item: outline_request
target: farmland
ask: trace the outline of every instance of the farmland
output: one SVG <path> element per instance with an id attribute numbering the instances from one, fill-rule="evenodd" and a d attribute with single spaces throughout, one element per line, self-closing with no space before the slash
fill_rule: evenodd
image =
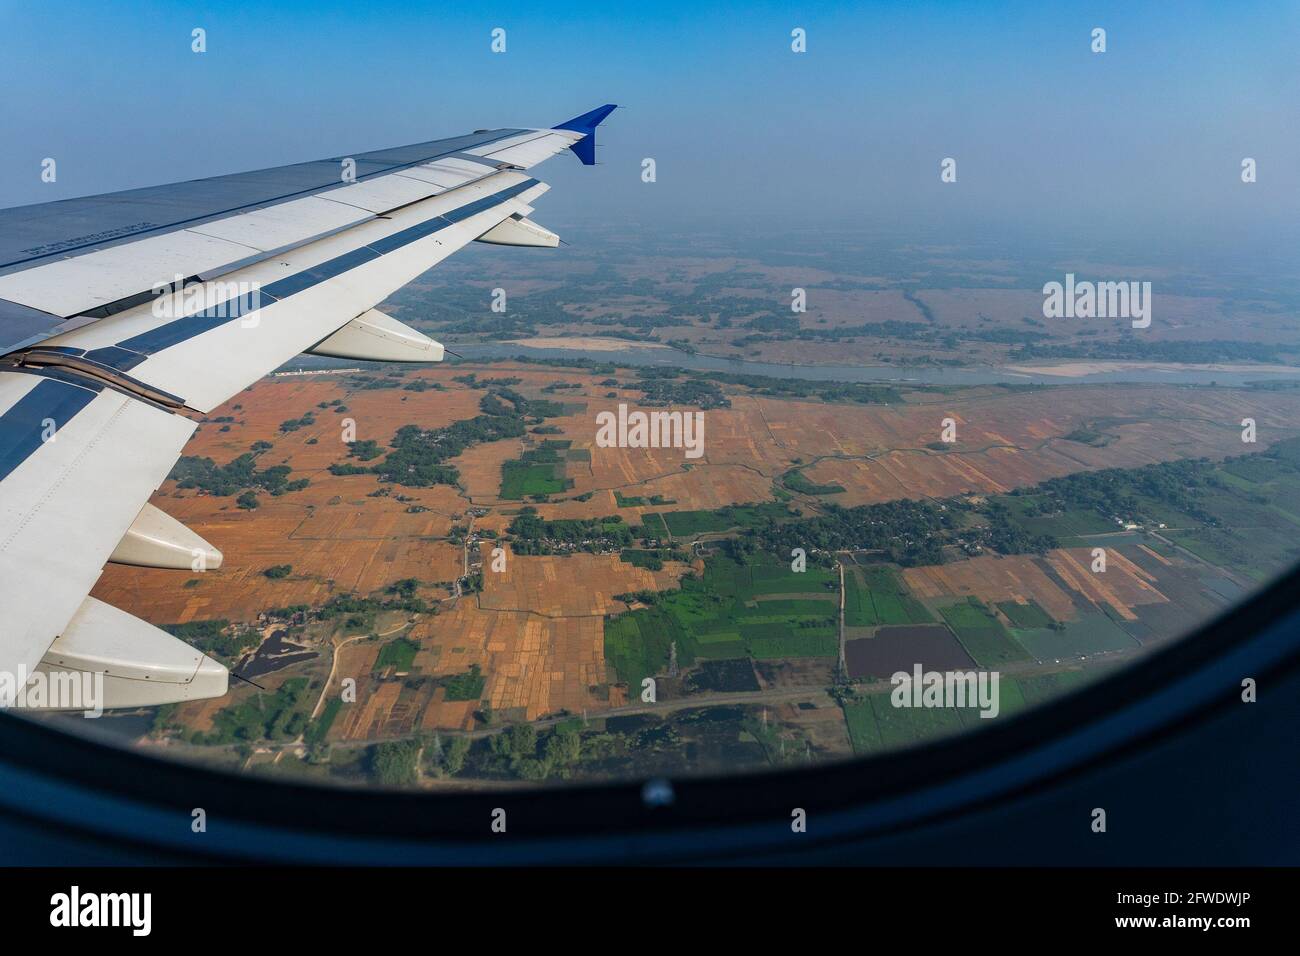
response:
<path id="1" fill-rule="evenodd" d="M 94 594 L 238 660 L 281 632 L 305 653 L 220 700 L 188 703 L 159 716 L 153 739 L 178 741 L 193 757 L 268 766 L 247 748 L 281 747 L 299 773 L 353 781 L 369 764 L 357 755 L 380 742 L 466 736 L 469 751 L 425 766 L 424 783 L 460 774 L 491 782 L 532 774 L 594 775 L 674 764 L 655 733 L 678 733 L 702 747 L 699 767 L 724 758 L 762 766 L 886 749 L 973 726 L 965 712 L 882 710 L 881 684 L 899 669 L 999 669 L 1007 713 L 1196 626 L 1298 557 L 1300 391 L 1124 385 L 1021 390 L 1006 387 L 857 389 L 721 377 L 715 383 L 615 366 L 562 368 L 504 361 L 476 366 L 269 377 L 200 422 L 184 463 L 153 500 L 225 552 L 222 568 L 190 574 L 108 566 Z M 604 448 L 595 443 L 595 415 L 617 404 L 680 400 L 705 405 L 705 454 L 692 460 L 675 448 Z M 538 727 L 539 739 L 506 760 L 485 742 L 518 724 Z M 1244 446 L 1238 432 L 1247 407 L 1268 441 Z M 957 441 L 936 442 L 941 419 L 956 420 Z"/>

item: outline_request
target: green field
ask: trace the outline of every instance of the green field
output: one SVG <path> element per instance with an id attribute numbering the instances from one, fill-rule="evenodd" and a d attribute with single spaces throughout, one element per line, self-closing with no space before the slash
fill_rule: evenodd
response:
<path id="1" fill-rule="evenodd" d="M 1270 579 L 1282 569 L 1294 565 L 1300 557 L 1299 533 L 1282 520 L 1274 518 L 1269 526 L 1231 529 L 1211 528 L 1197 530 L 1164 532 L 1171 540 L 1212 564 L 1233 569 L 1261 583 Z"/>
<path id="2" fill-rule="evenodd" d="M 318 744 L 324 741 L 342 706 L 342 697 L 335 696 L 328 699 L 319 717 L 312 721 L 304 733 L 304 740 L 309 746 Z"/>
<path id="3" fill-rule="evenodd" d="M 972 659 L 981 667 L 994 667 L 1010 662 L 1030 659 L 1030 655 L 1012 639 L 1000 622 L 981 604 L 973 598 L 966 601 L 941 608 L 940 612 Z"/>
<path id="4" fill-rule="evenodd" d="M 518 460 L 504 461 L 502 467 L 501 499 L 518 500 L 535 495 L 558 494 L 572 486 L 572 481 L 565 479 L 564 457 L 571 442 L 546 439 L 536 448 L 524 452 Z"/>
<path id="5" fill-rule="evenodd" d="M 694 662 L 694 646 L 683 639 L 680 627 L 672 617 L 657 607 L 625 614 L 606 620 L 604 628 L 604 648 L 606 661 L 613 670 L 617 680 L 628 683 L 630 695 L 634 699 L 638 695 L 644 678 L 662 672 L 668 664 L 672 640 L 678 639 L 678 660 L 683 666 Z"/>
<path id="6" fill-rule="evenodd" d="M 1040 628 L 1050 628 L 1053 619 L 1035 602 L 1031 600 L 1025 604 L 1010 601 L 997 603 L 997 607 L 1008 619 L 1015 628 L 1035 629 Z"/>
<path id="7" fill-rule="evenodd" d="M 1103 540 L 1096 536 L 1116 531 L 1112 508 L 1169 538 L 1206 561 L 1263 582 L 1300 560 L 1300 545 L 1296 544 L 1300 521 L 1300 438 L 1278 441 L 1265 450 L 1216 463 L 1205 460 L 1182 460 L 1130 469 L 1109 469 L 1095 473 L 1079 473 L 1043 483 L 1043 490 L 1030 494 L 997 496 L 996 501 L 1009 509 L 1011 520 L 1030 533 L 1055 535 L 1064 546 L 1083 543 L 1081 535 L 1093 535 L 1089 544 Z"/>
<path id="8" fill-rule="evenodd" d="M 506 461 L 502 466 L 501 498 L 509 500 L 522 500 L 527 496 L 557 494 L 567 489 L 569 483 L 556 473 L 561 469 L 555 464 L 530 464 L 520 461 Z"/>
<path id="9" fill-rule="evenodd" d="M 377 672 L 392 666 L 399 673 L 410 671 L 416 654 L 419 649 L 419 645 L 403 637 L 385 644 L 380 650 L 373 669 Z"/>
<path id="10" fill-rule="evenodd" d="M 781 599 L 758 600 L 753 606 L 746 605 L 743 611 L 738 612 L 738 619 L 757 622 L 775 622 L 780 623 L 803 618 L 816 618 L 833 622 L 837 621 L 838 609 L 831 600 Z"/>
<path id="11" fill-rule="evenodd" d="M 1022 677 L 1017 680 L 1026 705 L 1031 706 L 1048 701 L 1082 684 L 1096 675 L 1096 671 L 1090 673 L 1079 670 L 1072 670 L 1029 677 Z"/>
<path id="12" fill-rule="evenodd" d="M 466 673 L 452 676 L 444 679 L 445 699 L 449 701 L 472 701 L 481 699 L 485 685 L 486 679 L 482 674 L 478 664 L 473 664 Z"/>
<path id="13" fill-rule="evenodd" d="M 620 553 L 620 560 L 635 566 L 657 570 L 662 569 L 664 561 L 669 559 L 672 552 L 668 550 L 623 549 Z"/>
<path id="14" fill-rule="evenodd" d="M 1070 686 L 1067 674 L 1030 678 L 1033 694 L 1023 686 L 1025 679 L 1000 676 L 997 689 L 998 717 L 980 717 L 981 709 L 977 706 L 958 708 L 897 708 L 892 705 L 890 693 L 873 694 L 859 700 L 849 701 L 844 708 L 846 724 L 855 753 L 864 754 L 910 746 L 963 730 L 977 730 L 997 721 Z"/>
<path id="15" fill-rule="evenodd" d="M 794 630 L 786 629 L 782 635 L 756 636 L 747 638 L 743 645 L 754 659 L 777 659 L 807 657 L 836 657 L 838 653 L 838 640 L 836 628 L 801 628 Z M 742 628 L 742 634 L 748 629 Z"/>
<path id="16" fill-rule="evenodd" d="M 961 719 L 954 708 L 894 708 L 887 692 L 846 703 L 844 708 L 846 724 L 855 753 L 866 754 L 913 746 L 924 741 L 958 732 L 963 728 Z"/>
<path id="17" fill-rule="evenodd" d="M 1038 660 L 1046 661 L 1092 654 L 1107 651 L 1130 650 L 1138 646 L 1138 642 L 1105 613 L 1093 611 L 1081 614 L 1078 620 L 1066 622 L 1062 629 L 1044 628 L 1012 629 L 1013 637 Z"/>
<path id="18" fill-rule="evenodd" d="M 1031 534 L 1042 534 L 1065 538 L 1116 531 L 1116 524 L 1096 511 L 1084 508 L 1072 508 L 1045 515 L 1034 513 L 1037 509 L 1050 506 L 1046 495 L 1022 494 L 998 496 L 996 500 L 1008 508 L 1014 521 Z"/>
<path id="19" fill-rule="evenodd" d="M 848 567 L 845 572 L 845 624 L 851 627 L 863 627 L 881 625 L 899 625 L 932 623 L 934 619 L 930 612 L 908 592 L 898 575 L 891 567 L 873 566 L 864 568 Z"/>
<path id="20" fill-rule="evenodd" d="M 813 496 L 831 495 L 845 492 L 846 490 L 843 486 L 836 484 L 823 485 L 815 483 L 806 477 L 799 468 L 785 472 L 778 481 L 787 489 L 797 493 Z"/>
<path id="21" fill-rule="evenodd" d="M 816 567 L 796 573 L 786 564 L 767 561 L 743 565 L 722 556 L 709 557 L 702 579 L 684 578 L 680 590 L 663 593 L 654 607 L 630 612 L 605 622 L 605 654 L 619 679 L 639 686 L 640 678 L 660 672 L 667 666 L 670 642 L 676 640 L 679 665 L 687 666 L 697 659 L 831 657 L 838 653 L 838 573 Z"/>
<path id="22" fill-rule="evenodd" d="M 884 749 L 869 698 L 847 702 L 843 708 L 848 732 L 853 749 L 856 754 L 876 753 Z"/>
<path id="23" fill-rule="evenodd" d="M 766 503 L 762 504 L 730 506 L 715 510 L 677 511 L 661 513 L 661 517 L 673 536 L 689 537 L 708 532 L 722 532 L 735 528 L 764 523 L 768 518 L 777 519 L 789 517 L 788 507 L 780 503 Z"/>
<path id="24" fill-rule="evenodd" d="M 749 651 L 745 643 L 737 638 L 699 644 L 695 655 L 698 660 L 745 658 L 749 656 Z"/>

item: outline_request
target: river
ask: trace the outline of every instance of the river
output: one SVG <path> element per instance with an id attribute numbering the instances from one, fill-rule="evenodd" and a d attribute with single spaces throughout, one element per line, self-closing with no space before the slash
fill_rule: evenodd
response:
<path id="1" fill-rule="evenodd" d="M 766 363 L 698 354 L 688 354 L 672 348 L 632 348 L 605 350 L 538 348 L 516 343 L 454 344 L 454 350 L 468 360 L 499 360 L 521 357 L 537 359 L 587 359 L 594 362 L 636 366 L 661 366 L 788 379 L 864 383 L 878 382 L 953 386 L 991 384 L 1067 384 L 1142 383 L 1239 386 L 1255 382 L 1286 380 L 1300 384 L 1300 369 L 1265 367 L 1256 370 L 1245 366 L 1208 369 L 1186 366 L 1135 363 L 1101 371 L 1066 374 L 1049 374 L 1042 370 L 1024 371 L 1009 367 L 979 366 L 955 367 L 922 366 L 810 365 Z M 1112 365 L 1122 364 L 1079 361 L 1062 366 Z"/>

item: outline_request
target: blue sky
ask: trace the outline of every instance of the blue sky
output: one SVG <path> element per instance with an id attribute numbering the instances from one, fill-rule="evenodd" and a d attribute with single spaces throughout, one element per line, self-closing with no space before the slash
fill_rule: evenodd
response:
<path id="1" fill-rule="evenodd" d="M 642 223 L 675 220 L 861 223 L 874 229 L 1018 229 L 1179 237 L 1211 229 L 1217 238 L 1283 233 L 1300 215 L 1300 69 L 1295 51 L 1300 5 L 1292 3 L 912 3 L 703 5 L 698 3 L 392 4 L 388 3 L 0 4 L 0 78 L 6 90 L 0 158 L 0 205 L 16 205 L 335 155 L 503 125 L 546 126 L 607 101 L 626 105 L 602 132 L 602 166 L 586 170 L 564 155 L 538 171 L 556 187 L 537 210 L 541 222 L 600 216 Z M 1259 183 L 1243 187 L 1238 166 L 1245 155 L 1259 163 Z M 1097 25 L 1108 30 L 1108 53 L 1091 54 L 1089 33 Z M 939 161 L 957 158 L 958 183 L 939 183 Z M 40 161 L 57 158 L 59 183 L 40 183 Z M 808 53 L 790 52 L 790 29 L 808 31 Z M 656 158 L 658 183 L 640 182 L 641 158 Z M 208 53 L 190 52 L 190 30 L 207 29 Z M 490 30 L 507 29 L 507 53 L 490 52 Z"/>

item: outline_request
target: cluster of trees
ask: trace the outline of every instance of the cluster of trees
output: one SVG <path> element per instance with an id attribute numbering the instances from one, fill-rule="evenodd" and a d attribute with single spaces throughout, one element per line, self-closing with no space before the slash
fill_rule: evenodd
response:
<path id="1" fill-rule="evenodd" d="M 453 381 L 464 384 L 470 387 L 479 388 L 501 387 L 508 388 L 521 383 L 522 379 L 518 377 L 501 377 L 478 379 L 477 373 L 467 373 L 469 374 L 454 377 Z"/>
<path id="2" fill-rule="evenodd" d="M 349 446 L 348 455 L 363 461 L 370 461 L 383 454 L 383 450 L 377 441 L 370 439 L 353 441 Z"/>
<path id="3" fill-rule="evenodd" d="M 983 509 L 988 521 L 987 525 L 964 532 L 961 536 L 965 541 L 998 551 L 1003 554 L 1044 553 L 1058 546 L 1058 540 L 1050 535 L 1033 534 L 1012 520 L 1009 508 L 994 499 Z"/>
<path id="4" fill-rule="evenodd" d="M 218 465 L 209 457 L 181 456 L 169 476 L 183 489 L 197 488 L 215 496 L 232 496 L 246 490 L 263 490 L 276 496 L 308 487 L 308 479 L 288 480 L 292 470 L 283 464 L 264 469 L 257 469 L 257 453 L 270 445 L 260 442 L 253 452 L 244 453 L 225 465 Z"/>
<path id="5" fill-rule="evenodd" d="M 882 338 L 903 341 L 933 341 L 937 336 L 936 330 L 922 323 L 893 320 L 868 323 L 859 325 L 830 328 L 803 328 L 791 337 L 799 340 L 826 341 L 839 341 L 861 337 Z"/>
<path id="6" fill-rule="evenodd" d="M 1036 509 L 1043 513 L 1073 509 L 1092 510 L 1106 517 L 1119 516 L 1139 520 L 1152 520 L 1142 499 L 1158 501 L 1211 527 L 1221 524 L 1218 517 L 1204 507 L 1200 499 L 1208 490 L 1223 490 L 1225 486 L 1214 464 L 1203 458 L 1159 463 L 1134 469 L 1111 469 L 1073 474 L 1045 481 L 1033 490 L 1046 496 Z"/>
<path id="7" fill-rule="evenodd" d="M 746 531 L 732 547 L 733 557 L 742 561 L 755 552 L 789 554 L 793 548 L 801 548 L 810 554 L 815 550 L 826 552 L 842 550 L 879 550 L 887 553 L 890 560 L 903 566 L 943 563 L 942 544 L 954 526 L 950 512 L 928 502 L 901 500 L 892 502 L 846 508 L 828 504 L 825 516 L 778 522 L 769 518 L 764 526 Z"/>
<path id="8" fill-rule="evenodd" d="M 618 515 L 595 519 L 563 519 L 548 521 L 541 518 L 535 508 L 527 505 L 514 519 L 508 529 L 512 537 L 512 549 L 516 554 L 543 555 L 569 551 L 582 551 L 597 553 L 626 547 L 634 543 L 634 534 Z"/>
<path id="9" fill-rule="evenodd" d="M 442 746 L 440 738 L 435 737 L 433 743 L 430 748 L 432 761 L 446 774 L 453 776 L 459 773 L 464 767 L 471 745 L 470 738 L 458 736 L 451 738 L 446 747 Z"/>
<path id="10" fill-rule="evenodd" d="M 302 604 L 270 609 L 266 612 L 271 616 L 287 619 L 300 612 L 315 620 L 332 621 L 343 618 L 346 628 L 360 631 L 367 630 L 373 625 L 376 615 L 382 611 L 401 610 L 413 613 L 429 613 L 435 610 L 433 606 L 419 598 L 416 593 L 419 581 L 413 578 L 403 580 L 389 586 L 381 597 L 361 597 L 354 595 L 337 595 L 319 607 Z"/>
<path id="11" fill-rule="evenodd" d="M 524 435 L 525 430 L 522 417 L 511 414 L 485 414 L 441 428 L 423 429 L 415 425 L 406 425 L 398 430 L 391 442 L 392 451 L 381 461 L 367 468 L 349 464 L 333 464 L 330 469 L 333 474 L 373 472 L 385 480 L 411 487 L 425 487 L 441 484 L 457 484 L 459 472 L 446 461 L 463 453 L 470 445 Z"/>
<path id="12" fill-rule="evenodd" d="M 182 624 L 161 624 L 162 629 L 205 653 L 229 660 L 237 657 L 260 641 L 260 635 L 251 629 L 236 633 L 226 633 L 230 623 L 227 619 L 218 619 L 203 621 L 194 621 Z"/>
<path id="13" fill-rule="evenodd" d="M 517 724 L 489 738 L 489 748 L 497 764 L 514 776 L 526 780 L 542 780 L 554 773 L 566 776 L 569 768 L 580 760 L 582 751 L 580 734 L 573 728 L 561 727 L 542 737 L 531 724 Z"/>
<path id="14" fill-rule="evenodd" d="M 480 399 L 481 415 L 440 428 L 425 429 L 413 424 L 402 426 L 390 441 L 391 450 L 383 460 L 371 465 L 361 465 L 350 462 L 335 463 L 330 466 L 331 473 L 337 475 L 373 473 L 390 482 L 411 487 L 427 487 L 441 484 L 456 485 L 460 479 L 457 469 L 446 462 L 462 454 L 471 445 L 524 436 L 531 418 L 540 419 L 562 414 L 561 405 L 545 400 L 530 400 L 508 387 L 520 380 L 515 378 L 479 379 L 471 373 L 457 379 L 476 387 L 491 385 L 494 389 Z M 381 453 L 380 447 L 372 439 L 352 443 L 348 456 L 365 461 L 376 459 Z"/>
<path id="15" fill-rule="evenodd" d="M 716 408 L 729 408 L 732 404 L 715 381 L 696 375 L 683 376 L 676 368 L 642 368 L 637 371 L 637 381 L 628 383 L 625 387 L 642 392 L 642 403 L 649 406 L 689 405 L 706 410 Z"/>
<path id="16" fill-rule="evenodd" d="M 204 734 L 197 732 L 191 736 L 191 742 L 207 745 L 227 744 L 237 741 L 253 742 L 259 740 L 292 740 L 305 730 L 309 719 L 304 706 L 307 699 L 309 683 L 306 678 L 292 678 L 285 681 L 275 693 L 256 693 L 239 704 L 226 707 L 214 716 L 212 733 Z"/>
<path id="17" fill-rule="evenodd" d="M 423 392 L 429 390 L 446 391 L 446 386 L 439 382 L 430 381 L 425 379 L 416 379 L 407 383 L 402 386 L 403 390 L 414 392 Z"/>
<path id="18" fill-rule="evenodd" d="M 369 768 L 372 778 L 381 785 L 391 787 L 412 787 L 418 780 L 418 758 L 421 747 L 417 740 L 403 740 L 379 743 L 371 747 L 369 755 Z"/>
<path id="19" fill-rule="evenodd" d="M 315 423 L 314 414 L 309 410 L 305 415 L 298 419 L 292 419 L 284 421 L 280 424 L 279 429 L 282 433 L 288 433 L 311 425 Z"/>

